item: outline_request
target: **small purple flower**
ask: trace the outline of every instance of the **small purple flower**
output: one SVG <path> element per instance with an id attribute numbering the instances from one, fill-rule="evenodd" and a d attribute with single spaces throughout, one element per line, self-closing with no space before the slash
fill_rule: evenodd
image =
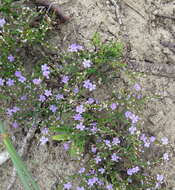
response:
<path id="1" fill-rule="evenodd" d="M 92 91 L 96 89 L 96 85 L 91 83 L 90 80 L 85 80 L 83 86 L 84 87 L 87 89 L 89 89 L 89 91 Z"/>
<path id="2" fill-rule="evenodd" d="M 128 169 L 127 172 L 127 174 L 131 176 L 132 175 L 138 172 L 140 169 L 137 165 L 136 167 Z"/>
<path id="3" fill-rule="evenodd" d="M 164 178 L 164 176 L 160 174 L 157 174 L 157 181 L 161 183 L 163 182 Z"/>
<path id="4" fill-rule="evenodd" d="M 22 76 L 18 78 L 18 81 L 22 83 L 24 83 L 26 80 L 27 79 L 23 76 Z"/>
<path id="5" fill-rule="evenodd" d="M 150 142 L 152 143 L 157 139 L 153 136 L 150 137 Z"/>
<path id="6" fill-rule="evenodd" d="M 82 63 L 84 67 L 84 68 L 88 68 L 91 67 L 92 63 L 90 60 L 88 60 L 84 59 L 83 63 Z"/>
<path id="7" fill-rule="evenodd" d="M 168 153 L 164 153 L 163 156 L 164 161 L 169 161 L 169 157 Z"/>
<path id="8" fill-rule="evenodd" d="M 9 62 L 14 62 L 15 60 L 14 56 L 10 55 L 8 57 Z"/>
<path id="9" fill-rule="evenodd" d="M 49 78 L 50 71 L 43 71 L 43 76 L 45 76 L 48 80 Z"/>
<path id="10" fill-rule="evenodd" d="M 67 76 L 63 76 L 61 81 L 65 84 L 67 84 L 69 80 L 69 77 Z"/>
<path id="11" fill-rule="evenodd" d="M 39 85 L 41 83 L 41 79 L 40 78 L 38 79 L 33 79 L 32 81 L 35 85 Z"/>
<path id="12" fill-rule="evenodd" d="M 48 128 L 43 128 L 41 132 L 41 133 L 45 135 L 48 134 L 49 130 Z"/>
<path id="13" fill-rule="evenodd" d="M 134 88 L 136 91 L 140 91 L 141 89 L 140 85 L 139 84 L 135 84 L 134 87 Z"/>
<path id="14" fill-rule="evenodd" d="M 96 153 L 97 149 L 95 146 L 92 146 L 91 149 L 92 153 Z"/>
<path id="15" fill-rule="evenodd" d="M 117 153 L 113 153 L 111 156 L 111 160 L 114 161 L 118 162 L 121 158 L 120 157 L 115 154 Z"/>
<path id="16" fill-rule="evenodd" d="M 0 78 L 0 86 L 3 86 L 5 81 L 4 79 Z"/>
<path id="17" fill-rule="evenodd" d="M 68 183 L 64 184 L 64 189 L 70 190 L 72 186 L 72 185 L 69 181 Z"/>
<path id="18" fill-rule="evenodd" d="M 8 107 L 6 114 L 7 113 L 8 116 L 12 116 L 13 114 L 13 109 L 9 109 Z"/>
<path id="19" fill-rule="evenodd" d="M 84 187 L 77 187 L 76 190 L 85 190 Z"/>
<path id="20" fill-rule="evenodd" d="M 145 142 L 144 143 L 144 147 L 149 148 L 150 147 L 150 143 L 151 142 L 147 141 Z"/>
<path id="21" fill-rule="evenodd" d="M 161 138 L 161 140 L 163 145 L 167 145 L 168 143 L 168 138 L 166 137 L 165 137 Z"/>
<path id="22" fill-rule="evenodd" d="M 81 123 L 76 125 L 76 129 L 82 130 L 81 131 L 85 129 L 85 127 L 82 122 Z"/>
<path id="23" fill-rule="evenodd" d="M 111 143 L 110 140 L 104 140 L 104 141 L 106 145 L 106 146 L 111 147 Z"/>
<path id="24" fill-rule="evenodd" d="M 96 161 L 96 165 L 97 164 L 103 160 L 99 157 L 101 156 L 97 156 L 94 160 Z"/>
<path id="25" fill-rule="evenodd" d="M 93 177 L 93 178 L 88 179 L 87 183 L 91 188 L 98 180 L 98 178 L 97 177 Z"/>
<path id="26" fill-rule="evenodd" d="M 104 168 L 101 168 L 97 170 L 102 174 L 106 171 L 105 170 Z"/>
<path id="27" fill-rule="evenodd" d="M 76 107 L 76 112 L 80 114 L 86 111 L 85 110 L 85 109 L 83 105 L 80 105 Z"/>
<path id="28" fill-rule="evenodd" d="M 79 91 L 78 87 L 77 87 L 73 89 L 74 94 L 77 94 Z"/>
<path id="29" fill-rule="evenodd" d="M 96 133 L 98 130 L 98 128 L 94 126 L 91 130 L 90 128 L 91 132 Z"/>
<path id="30" fill-rule="evenodd" d="M 50 105 L 49 109 L 54 113 L 56 112 L 58 108 L 57 107 L 56 105 Z"/>
<path id="31" fill-rule="evenodd" d="M 65 151 L 66 151 L 70 148 L 70 144 L 68 143 L 64 143 L 63 146 Z"/>
<path id="32" fill-rule="evenodd" d="M 16 71 L 15 74 L 16 77 L 22 77 L 21 71 Z"/>
<path id="33" fill-rule="evenodd" d="M 43 145 L 47 143 L 49 139 L 46 137 L 42 136 L 40 139 L 41 145 Z"/>
<path id="34" fill-rule="evenodd" d="M 10 78 L 9 78 L 6 83 L 8 86 L 13 86 L 14 84 L 14 80 Z"/>
<path id="35" fill-rule="evenodd" d="M 62 94 L 58 94 L 55 96 L 57 101 L 58 100 L 64 99 L 64 95 Z"/>
<path id="36" fill-rule="evenodd" d="M 39 97 L 39 101 L 43 102 L 47 99 L 46 98 L 44 95 L 40 95 Z"/>
<path id="37" fill-rule="evenodd" d="M 14 128 L 18 128 L 19 126 L 19 125 L 15 120 L 12 124 L 13 129 Z"/>
<path id="38" fill-rule="evenodd" d="M 114 110 L 117 108 L 117 104 L 116 103 L 112 103 L 110 106 L 111 109 Z"/>
<path id="39" fill-rule="evenodd" d="M 12 109 L 15 114 L 17 111 L 20 111 L 20 108 L 15 106 L 12 108 Z"/>
<path id="40" fill-rule="evenodd" d="M 22 97 L 21 95 L 20 100 L 24 101 L 27 100 L 27 96 L 25 95 L 23 96 Z"/>
<path id="41" fill-rule="evenodd" d="M 46 65 L 48 64 L 45 64 L 41 66 L 41 70 L 44 71 L 49 71 L 50 69 L 51 68 Z"/>
<path id="42" fill-rule="evenodd" d="M 47 97 L 52 96 L 52 94 L 51 90 L 45 90 L 44 95 Z"/>
<path id="43" fill-rule="evenodd" d="M 87 102 L 85 103 L 90 104 L 92 104 L 96 101 L 92 98 L 88 98 Z"/>
<path id="44" fill-rule="evenodd" d="M 4 18 L 3 18 L 1 19 L 0 20 L 0 26 L 1 28 L 5 25 L 3 24 L 6 24 L 6 22 Z"/>
<path id="45" fill-rule="evenodd" d="M 84 118 L 80 115 L 82 114 L 75 114 L 73 117 L 73 119 L 77 121 L 80 121 Z"/>
<path id="46" fill-rule="evenodd" d="M 120 139 L 118 137 L 114 137 L 116 138 L 113 138 L 112 144 L 115 145 L 121 144 L 120 143 Z"/>
<path id="47" fill-rule="evenodd" d="M 81 167 L 78 173 L 81 174 L 85 172 L 85 168 L 83 167 L 82 169 Z"/>
<path id="48" fill-rule="evenodd" d="M 75 44 L 71 44 L 68 49 L 69 52 L 78 52 L 79 50 L 83 50 L 83 47 L 81 45 Z"/>
<path id="49" fill-rule="evenodd" d="M 113 190 L 113 188 L 111 184 L 110 184 L 106 186 L 107 190 Z"/>
<path id="50" fill-rule="evenodd" d="M 130 134 L 133 135 L 137 130 L 137 128 L 136 127 L 132 125 L 129 129 Z"/>

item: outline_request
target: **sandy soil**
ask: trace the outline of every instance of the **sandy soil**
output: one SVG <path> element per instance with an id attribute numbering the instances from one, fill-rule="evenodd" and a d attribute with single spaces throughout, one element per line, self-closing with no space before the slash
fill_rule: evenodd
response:
<path id="1" fill-rule="evenodd" d="M 50 42 L 57 46 L 61 49 L 65 49 L 68 45 L 75 42 L 87 45 L 95 32 L 99 32 L 104 41 L 113 39 L 121 41 L 125 44 L 127 56 L 126 60 L 128 64 L 128 68 L 133 70 L 142 72 L 145 76 L 140 78 L 140 82 L 145 89 L 145 92 L 151 95 L 161 95 L 161 99 L 148 104 L 143 115 L 145 129 L 156 135 L 158 139 L 164 136 L 169 138 L 172 147 L 174 147 L 175 137 L 175 0 L 117 0 L 56 0 L 60 5 L 66 14 L 71 16 L 69 22 L 58 26 L 57 30 L 55 30 Z M 61 175 L 65 176 L 73 172 L 77 171 L 78 165 L 77 161 L 70 161 L 69 157 L 63 150 L 61 145 L 55 146 L 47 145 L 43 147 L 37 145 L 37 141 L 34 141 L 30 148 L 30 153 L 27 158 L 33 173 L 39 178 L 39 182 L 43 190 L 51 190 L 52 185 L 58 180 L 57 178 Z M 164 173 L 167 179 L 167 190 L 175 190 L 175 164 L 174 151 L 172 151 L 172 158 L 170 162 L 166 163 L 159 168 L 155 169 L 155 171 Z M 12 171 L 11 163 L 7 161 L 0 169 L 3 174 L 0 180 L 0 189 L 5 190 Z M 22 188 L 17 184 L 13 190 L 19 190 Z"/>

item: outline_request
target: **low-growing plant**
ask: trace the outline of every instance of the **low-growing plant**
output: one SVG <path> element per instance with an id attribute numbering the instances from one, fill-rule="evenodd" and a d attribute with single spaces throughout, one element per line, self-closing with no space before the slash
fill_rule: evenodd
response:
<path id="1" fill-rule="evenodd" d="M 71 155 L 77 158 L 82 158 L 88 154 L 90 158 L 85 165 L 74 175 L 69 177 L 69 180 L 59 185 L 58 189 L 71 189 L 74 182 L 78 179 L 79 183 L 76 189 L 79 190 L 89 189 L 93 190 L 144 190 L 163 189 L 164 182 L 164 178 L 162 174 L 158 174 L 156 177 L 151 174 L 151 169 L 157 164 L 157 160 L 147 160 L 144 156 L 144 148 L 148 148 L 159 142 L 152 136 L 146 136 L 141 125 L 142 108 L 147 97 L 143 95 L 141 86 L 128 74 L 127 65 L 123 63 L 122 56 L 123 48 L 121 44 L 111 41 L 105 43 L 101 40 L 99 35 L 95 34 L 92 40 L 93 48 L 89 50 L 82 46 L 77 44 L 73 44 L 69 46 L 66 52 L 62 52 L 58 54 L 53 63 L 49 57 L 42 55 L 40 60 L 36 62 L 32 69 L 32 74 L 27 73 L 25 69 L 25 61 L 19 51 L 26 46 L 35 47 L 39 42 L 42 47 L 47 45 L 46 38 L 48 29 L 51 28 L 49 24 L 43 20 L 37 28 L 32 28 L 26 20 L 30 20 L 33 12 L 27 9 L 20 15 L 15 15 L 9 12 L 6 16 L 0 19 L 0 25 L 2 33 L 0 45 L 1 50 L 0 81 L 1 102 L 4 106 L 0 111 L 1 116 L 10 120 L 12 127 L 32 126 L 31 120 L 37 115 L 37 120 L 36 125 L 41 131 L 40 144 L 44 145 L 50 140 L 54 140 L 64 142 L 65 151 L 69 151 Z M 122 81 L 121 73 L 125 73 L 130 80 L 127 84 Z M 100 100 L 95 92 L 101 93 L 100 89 L 104 89 L 104 98 Z M 167 140 L 165 137 L 162 142 L 166 144 Z M 115 88 L 114 81 L 117 83 Z M 105 97 L 105 93 L 109 95 Z"/>

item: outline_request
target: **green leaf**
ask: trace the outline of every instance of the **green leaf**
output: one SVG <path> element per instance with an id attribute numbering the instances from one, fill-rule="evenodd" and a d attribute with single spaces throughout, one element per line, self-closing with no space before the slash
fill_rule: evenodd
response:
<path id="1" fill-rule="evenodd" d="M 53 141 L 54 140 L 61 141 L 65 141 L 70 140 L 71 136 L 68 134 L 60 134 L 58 135 L 52 136 Z"/>

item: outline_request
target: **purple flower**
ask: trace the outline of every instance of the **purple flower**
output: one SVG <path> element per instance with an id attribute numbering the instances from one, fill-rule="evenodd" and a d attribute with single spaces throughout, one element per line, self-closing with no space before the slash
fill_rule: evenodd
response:
<path id="1" fill-rule="evenodd" d="M 94 133 L 96 133 L 98 130 L 98 128 L 94 126 L 92 129 L 89 129 Z"/>
<path id="2" fill-rule="evenodd" d="M 99 157 L 101 156 L 97 156 L 94 160 L 96 161 L 96 165 L 97 164 L 103 160 Z"/>
<path id="3" fill-rule="evenodd" d="M 35 85 L 39 85 L 41 83 L 41 79 L 40 78 L 38 79 L 33 79 L 32 81 Z"/>
<path id="4" fill-rule="evenodd" d="M 73 185 L 69 182 L 66 184 L 64 184 L 64 189 L 70 190 L 72 186 Z"/>
<path id="5" fill-rule="evenodd" d="M 120 157 L 115 154 L 117 153 L 113 153 L 111 156 L 111 160 L 114 161 L 118 162 L 121 158 Z"/>
<path id="6" fill-rule="evenodd" d="M 43 145 L 47 143 L 49 139 L 46 137 L 42 136 L 40 139 L 41 145 Z"/>
<path id="7" fill-rule="evenodd" d="M 84 118 L 80 115 L 82 114 L 77 114 L 73 116 L 73 119 L 77 121 L 80 121 Z"/>
<path id="8" fill-rule="evenodd" d="M 106 186 L 107 190 L 113 190 L 113 188 L 111 184 L 110 184 Z"/>
<path id="9" fill-rule="evenodd" d="M 16 77 L 22 77 L 21 71 L 16 71 L 15 74 Z"/>
<path id="10" fill-rule="evenodd" d="M 12 108 L 12 109 L 15 114 L 17 111 L 20 111 L 20 108 L 15 106 Z"/>
<path id="11" fill-rule="evenodd" d="M 169 157 L 168 153 L 164 153 L 163 156 L 164 161 L 169 161 Z"/>
<path id="12" fill-rule="evenodd" d="M 76 88 L 73 89 L 73 91 L 76 95 L 79 91 L 78 87 L 77 86 Z"/>
<path id="13" fill-rule="evenodd" d="M 137 165 L 136 167 L 128 169 L 127 172 L 128 175 L 132 175 L 138 172 L 140 169 Z"/>
<path id="14" fill-rule="evenodd" d="M 77 187 L 76 190 L 85 190 L 84 187 Z"/>
<path id="15" fill-rule="evenodd" d="M 76 112 L 80 114 L 86 111 L 85 110 L 85 109 L 83 105 L 80 105 L 76 107 Z"/>
<path id="16" fill-rule="evenodd" d="M 22 76 L 18 78 L 18 81 L 22 83 L 24 83 L 26 80 L 27 79 L 23 76 Z"/>
<path id="17" fill-rule="evenodd" d="M 133 134 L 137 131 L 137 128 L 136 127 L 132 125 L 129 129 L 130 134 L 134 135 Z"/>
<path id="18" fill-rule="evenodd" d="M 65 151 L 66 151 L 70 148 L 70 144 L 68 143 L 64 143 L 63 146 Z"/>
<path id="19" fill-rule="evenodd" d="M 76 125 L 76 129 L 82 130 L 81 131 L 85 129 L 85 127 L 82 122 L 81 123 Z"/>
<path id="20" fill-rule="evenodd" d="M 88 68 L 91 67 L 92 63 L 90 60 L 88 60 L 84 59 L 83 63 L 82 63 L 84 67 L 84 68 Z"/>
<path id="21" fill-rule="evenodd" d="M 137 122 L 139 121 L 137 120 L 141 119 L 136 115 L 129 111 L 125 112 L 125 117 L 131 119 L 133 124 L 135 124 Z"/>
<path id="22" fill-rule="evenodd" d="M 65 84 L 67 84 L 69 80 L 69 77 L 67 76 L 63 76 L 61 81 Z"/>
<path id="23" fill-rule="evenodd" d="M 44 71 L 49 71 L 50 69 L 51 68 L 46 65 L 48 64 L 45 64 L 41 66 L 41 70 Z"/>
<path id="24" fill-rule="evenodd" d="M 7 115 L 12 116 L 13 114 L 13 109 L 9 109 L 8 107 L 7 111 Z"/>
<path id="25" fill-rule="evenodd" d="M 83 47 L 77 44 L 73 44 L 69 46 L 68 51 L 71 52 L 78 52 L 79 50 L 83 50 Z"/>
<path id="26" fill-rule="evenodd" d="M 141 89 L 140 85 L 139 84 L 135 84 L 134 87 L 134 88 L 136 91 L 140 91 Z"/>
<path id="27" fill-rule="evenodd" d="M 49 130 L 48 128 L 43 128 L 45 129 L 42 129 L 41 133 L 45 135 L 48 134 Z"/>
<path id="28" fill-rule="evenodd" d="M 92 98 L 88 98 L 87 102 L 85 103 L 90 104 L 92 104 L 96 101 Z"/>
<path id="29" fill-rule="evenodd" d="M 4 79 L 0 78 L 0 86 L 3 86 L 5 81 Z"/>
<path id="30" fill-rule="evenodd" d="M 114 110 L 117 108 L 117 104 L 116 103 L 112 103 L 110 106 L 111 109 Z"/>
<path id="31" fill-rule="evenodd" d="M 13 129 L 14 128 L 18 128 L 19 126 L 19 125 L 15 120 L 12 124 Z"/>
<path id="32" fill-rule="evenodd" d="M 0 20 L 0 26 L 1 28 L 5 25 L 3 24 L 6 24 L 6 22 L 4 18 L 3 18 L 1 19 Z"/>
<path id="33" fill-rule="evenodd" d="M 93 177 L 93 178 L 88 179 L 87 183 L 90 187 L 94 185 L 98 180 L 98 178 L 97 177 Z"/>
<path id="34" fill-rule="evenodd" d="M 84 173 L 85 172 L 85 168 L 80 168 L 79 173 L 80 174 Z"/>
<path id="35" fill-rule="evenodd" d="M 57 101 L 58 100 L 64 99 L 64 96 L 62 94 L 58 94 L 55 96 Z"/>
<path id="36" fill-rule="evenodd" d="M 46 98 L 44 95 L 40 95 L 39 97 L 39 101 L 43 102 L 47 99 Z"/>
<path id="37" fill-rule="evenodd" d="M 161 183 L 163 182 L 164 178 L 164 176 L 160 174 L 157 174 L 157 181 Z"/>
<path id="38" fill-rule="evenodd" d="M 95 90 L 96 89 L 96 85 L 91 83 L 90 80 L 85 80 L 83 86 L 84 87 L 87 89 L 89 89 L 89 91 Z"/>
<path id="39" fill-rule="evenodd" d="M 43 76 L 45 76 L 48 80 L 49 78 L 50 71 L 43 71 Z"/>
<path id="40" fill-rule="evenodd" d="M 44 95 L 47 97 L 51 96 L 52 94 L 51 90 L 45 90 Z"/>
<path id="41" fill-rule="evenodd" d="M 96 153 L 97 149 L 95 146 L 92 146 L 91 149 L 92 153 Z"/>
<path id="42" fill-rule="evenodd" d="M 49 79 L 50 69 L 51 68 L 46 65 L 48 64 L 45 64 L 41 66 L 41 68 L 43 75 L 44 76 L 48 79 Z"/>
<path id="43" fill-rule="evenodd" d="M 56 112 L 58 108 L 56 108 L 58 107 L 54 105 L 50 105 L 49 109 L 54 113 Z"/>
<path id="44" fill-rule="evenodd" d="M 10 78 L 9 78 L 6 83 L 7 83 L 8 86 L 13 86 L 14 84 L 14 80 Z"/>
<path id="45" fill-rule="evenodd" d="M 8 59 L 10 62 L 14 62 L 15 60 L 14 56 L 10 55 L 9 54 Z"/>
<path id="46" fill-rule="evenodd" d="M 152 143 L 157 139 L 153 136 L 150 137 L 150 142 L 152 142 Z"/>
<path id="47" fill-rule="evenodd" d="M 165 137 L 161 138 L 161 140 L 163 145 L 167 145 L 168 143 L 168 138 L 166 137 Z"/>
<path id="48" fill-rule="evenodd" d="M 106 171 L 105 170 L 104 168 L 101 168 L 97 170 L 102 174 Z"/>
<path id="49" fill-rule="evenodd" d="M 113 138 L 112 144 L 115 145 L 121 144 L 120 143 L 120 139 L 118 137 L 114 137 L 116 138 Z"/>
<path id="50" fill-rule="evenodd" d="M 111 143 L 110 140 L 104 140 L 104 141 L 106 145 L 106 146 L 111 147 Z"/>

